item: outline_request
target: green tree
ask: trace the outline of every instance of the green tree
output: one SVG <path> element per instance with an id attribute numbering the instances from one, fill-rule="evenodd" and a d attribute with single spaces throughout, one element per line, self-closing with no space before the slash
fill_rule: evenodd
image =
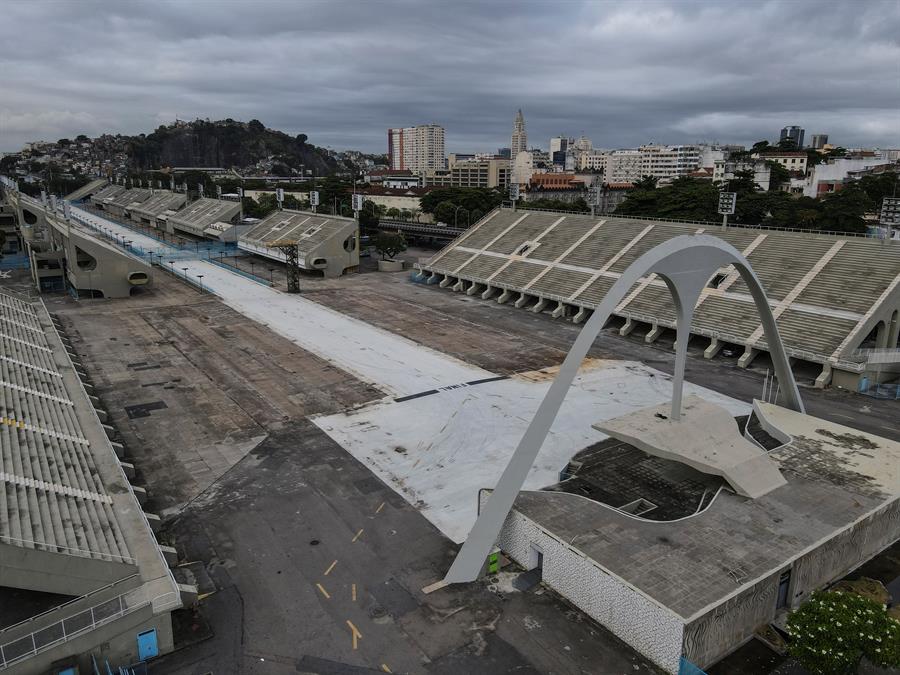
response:
<path id="1" fill-rule="evenodd" d="M 769 190 L 780 190 L 781 185 L 790 181 L 790 172 L 778 162 L 767 160 L 766 163 L 770 169 L 770 173 Z"/>
<path id="2" fill-rule="evenodd" d="M 639 190 L 652 190 L 656 188 L 658 183 L 658 178 L 655 176 L 644 176 L 634 183 L 635 188 Z"/>
<path id="3" fill-rule="evenodd" d="M 818 224 L 821 230 L 836 232 L 848 232 L 863 233 L 868 230 L 864 218 L 865 213 L 873 209 L 874 205 L 865 192 L 856 184 L 850 184 L 842 190 L 828 195 L 821 200 Z"/>
<path id="4" fill-rule="evenodd" d="M 370 232 L 376 230 L 379 225 L 379 213 L 378 206 L 370 200 L 364 200 L 362 209 L 359 214 L 359 221 L 360 227 L 363 232 Z"/>
<path id="5" fill-rule="evenodd" d="M 378 234 L 375 240 L 375 250 L 382 256 L 382 260 L 392 260 L 398 254 L 408 249 L 405 238 L 401 232 L 391 232 L 383 231 Z"/>
<path id="6" fill-rule="evenodd" d="M 863 656 L 876 665 L 889 668 L 900 666 L 900 623 L 887 614 L 886 607 L 854 593 L 837 592 L 816 593 L 787 619 L 787 630 L 790 636 L 789 652 L 809 672 L 818 675 L 853 673 Z"/>

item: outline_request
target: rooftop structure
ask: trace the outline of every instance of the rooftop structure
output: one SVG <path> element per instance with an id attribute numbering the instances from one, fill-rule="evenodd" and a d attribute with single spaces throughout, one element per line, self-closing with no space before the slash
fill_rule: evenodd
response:
<path id="1" fill-rule="evenodd" d="M 0 630 L 0 669 L 11 668 L 11 672 L 44 672 L 54 660 L 72 653 L 68 641 L 76 637 L 89 647 L 110 642 L 118 656 L 136 657 L 135 635 L 148 627 L 155 631 L 162 649 L 172 649 L 169 611 L 181 606 L 181 596 L 114 448 L 99 420 L 105 413 L 94 408 L 60 334 L 43 305 L 26 302 L 0 292 L 0 525 L 0 576 L 4 586 L 81 597 L 28 621 Z"/>
<path id="2" fill-rule="evenodd" d="M 65 196 L 63 200 L 72 202 L 79 201 L 97 192 L 109 184 L 106 178 L 100 178 L 92 181 L 80 188 Z"/>
<path id="3" fill-rule="evenodd" d="M 358 224 L 354 219 L 290 210 L 275 211 L 254 225 L 239 238 L 238 248 L 284 262 L 288 261 L 283 246 L 297 246 L 297 262 L 300 268 L 309 271 L 319 270 L 327 277 L 337 277 L 359 265 L 359 235 Z"/>
<path id="4" fill-rule="evenodd" d="M 103 208 L 119 218 L 124 217 L 130 206 L 134 204 L 139 204 L 147 200 L 152 194 L 152 190 L 140 188 L 131 188 L 103 200 Z"/>
<path id="5" fill-rule="evenodd" d="M 102 208 L 106 199 L 114 197 L 126 191 L 125 187 L 121 185 L 112 184 L 91 194 L 90 199 L 91 204 L 96 207 Z"/>
<path id="6" fill-rule="evenodd" d="M 235 241 L 238 235 L 237 224 L 241 211 L 241 204 L 237 202 L 207 198 L 201 198 L 187 206 L 173 215 L 167 218 L 166 227 L 168 232 L 182 231 L 196 236 L 219 239 L 223 241 Z M 221 230 L 210 227 L 220 222 L 225 226 Z"/>
<path id="7" fill-rule="evenodd" d="M 164 227 L 167 216 L 172 215 L 186 204 L 187 196 L 183 193 L 164 191 L 156 191 L 153 195 L 143 202 L 129 209 L 131 219 L 135 222 L 156 227 Z"/>
<path id="8" fill-rule="evenodd" d="M 897 344 L 900 301 L 900 248 L 890 242 L 859 237 L 788 232 L 707 224 L 680 224 L 653 220 L 497 209 L 421 266 L 430 282 L 536 311 L 551 310 L 555 317 L 571 316 L 576 323 L 585 319 L 632 261 L 655 245 L 681 234 L 709 233 L 733 245 L 750 260 L 772 302 L 778 326 L 790 356 L 824 366 L 818 382 L 822 387 L 830 381 L 854 388 L 863 368 L 853 360 L 855 352 L 874 331 L 880 348 Z M 735 270 L 725 267 L 709 282 L 696 308 L 693 332 L 711 339 L 705 356 L 712 358 L 728 343 L 745 347 L 739 365 L 747 367 L 760 351 L 768 350 L 758 318 L 747 310 L 751 295 Z M 674 327 L 675 318 L 665 284 L 653 275 L 643 279 L 615 309 L 615 314 L 628 320 L 622 332 L 627 335 L 639 321 L 652 326 L 646 341 L 655 340 L 664 328 Z"/>

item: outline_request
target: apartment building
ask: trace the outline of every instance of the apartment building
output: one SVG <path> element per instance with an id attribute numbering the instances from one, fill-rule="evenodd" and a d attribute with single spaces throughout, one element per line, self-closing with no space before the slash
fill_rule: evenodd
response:
<path id="1" fill-rule="evenodd" d="M 604 164 L 604 183 L 631 183 L 640 180 L 644 174 L 642 170 L 642 153 L 638 150 L 625 149 L 612 151 L 606 154 Z"/>
<path id="2" fill-rule="evenodd" d="M 777 163 L 793 173 L 806 174 L 808 157 L 806 152 L 798 151 L 782 151 L 776 152 L 755 153 L 751 156 L 755 159 L 761 159 Z"/>
<path id="3" fill-rule="evenodd" d="M 485 188 L 504 187 L 509 185 L 511 172 L 511 164 L 510 160 L 498 157 L 484 158 L 464 158 L 451 154 L 449 158 L 448 168 L 443 170 L 430 170 L 425 172 L 424 177 L 425 185 L 430 186 L 477 188 Z"/>
<path id="4" fill-rule="evenodd" d="M 645 145 L 640 147 L 641 165 L 641 176 L 653 176 L 663 181 L 669 181 L 680 176 L 686 175 L 700 167 L 701 147 L 694 145 Z"/>
<path id="5" fill-rule="evenodd" d="M 391 170 L 409 170 L 415 173 L 420 173 L 430 170 L 446 169 L 445 138 L 445 131 L 442 126 L 435 124 L 426 124 L 409 127 L 388 129 L 388 154 Z"/>

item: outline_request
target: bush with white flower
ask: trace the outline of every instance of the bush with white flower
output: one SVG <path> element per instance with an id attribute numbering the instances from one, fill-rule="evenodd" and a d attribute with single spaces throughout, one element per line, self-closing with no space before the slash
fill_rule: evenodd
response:
<path id="1" fill-rule="evenodd" d="M 790 638 L 789 652 L 811 673 L 824 675 L 852 673 L 863 656 L 876 665 L 891 667 L 900 667 L 900 623 L 887 614 L 887 608 L 855 593 L 834 592 L 814 593 L 808 601 L 790 615 L 787 622 L 787 628 Z"/>

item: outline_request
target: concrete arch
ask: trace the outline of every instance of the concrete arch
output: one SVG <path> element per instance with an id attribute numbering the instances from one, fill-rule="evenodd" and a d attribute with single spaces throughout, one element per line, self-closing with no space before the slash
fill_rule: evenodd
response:
<path id="1" fill-rule="evenodd" d="M 641 256 L 622 273 L 582 329 L 490 497 L 444 579 L 445 583 L 469 582 L 476 579 L 529 472 L 584 358 L 615 308 L 640 278 L 654 272 L 665 281 L 673 297 L 677 316 L 677 342 L 675 367 L 673 379 L 672 419 L 680 419 L 684 374 L 691 322 L 696 304 L 709 279 L 723 266 L 731 264 L 737 269 L 750 291 L 757 308 L 778 379 L 788 407 L 801 412 L 805 412 L 773 314 L 763 287 L 745 257 L 727 242 L 709 235 L 682 235 L 664 242 Z"/>

